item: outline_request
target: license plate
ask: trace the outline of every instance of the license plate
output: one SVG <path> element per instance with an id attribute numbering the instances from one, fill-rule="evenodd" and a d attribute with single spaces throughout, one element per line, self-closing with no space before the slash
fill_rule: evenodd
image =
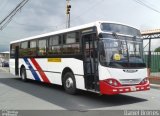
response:
<path id="1" fill-rule="evenodd" d="M 136 91 L 136 87 L 132 86 L 131 88 L 130 86 L 131 91 Z"/>

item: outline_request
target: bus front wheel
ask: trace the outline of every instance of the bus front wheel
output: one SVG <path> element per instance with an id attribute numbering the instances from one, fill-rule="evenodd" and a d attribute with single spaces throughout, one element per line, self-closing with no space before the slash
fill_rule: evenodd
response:
<path id="1" fill-rule="evenodd" d="M 23 67 L 21 70 L 21 77 L 22 81 L 26 82 L 27 80 L 26 69 Z"/>
<path id="2" fill-rule="evenodd" d="M 73 74 L 74 73 L 68 72 L 64 75 L 63 80 L 63 85 L 66 92 L 70 94 L 76 94 L 77 89 L 76 88 L 76 83 L 75 78 Z"/>

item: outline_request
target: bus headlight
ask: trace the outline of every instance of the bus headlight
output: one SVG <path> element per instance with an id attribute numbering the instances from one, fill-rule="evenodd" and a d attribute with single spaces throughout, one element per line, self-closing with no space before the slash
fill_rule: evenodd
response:
<path id="1" fill-rule="evenodd" d="M 113 86 L 119 87 L 117 86 L 121 86 L 121 85 L 116 79 L 110 78 L 111 79 L 107 79 L 104 81 Z"/>

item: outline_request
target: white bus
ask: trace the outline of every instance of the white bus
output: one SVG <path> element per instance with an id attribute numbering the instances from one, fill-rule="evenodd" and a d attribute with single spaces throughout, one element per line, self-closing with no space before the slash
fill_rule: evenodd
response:
<path id="1" fill-rule="evenodd" d="M 143 43 L 141 37 L 140 31 L 138 29 L 122 24 L 104 21 L 98 21 L 96 22 L 54 32 L 44 34 L 23 39 L 11 42 L 10 45 L 10 72 L 15 75 L 20 76 L 23 81 L 27 81 L 27 79 L 30 79 L 46 83 L 50 83 L 55 84 L 62 85 L 67 93 L 71 94 L 75 94 L 78 89 L 104 94 L 112 95 L 122 93 L 140 91 L 149 90 L 150 88 L 147 69 L 143 59 Z"/>

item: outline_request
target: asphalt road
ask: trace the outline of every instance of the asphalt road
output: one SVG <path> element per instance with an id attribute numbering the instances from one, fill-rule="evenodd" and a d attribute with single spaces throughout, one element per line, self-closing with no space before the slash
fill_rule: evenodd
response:
<path id="1" fill-rule="evenodd" d="M 0 70 L 0 109 L 24 110 L 65 110 L 78 111 L 85 112 L 89 110 L 152 110 L 159 110 L 160 106 L 160 90 L 158 89 L 152 89 L 148 91 L 140 92 L 136 92 L 111 96 L 103 96 L 93 93 L 89 92 L 81 91 L 76 95 L 70 95 L 64 92 L 63 88 L 60 86 L 54 85 L 50 85 L 33 81 L 26 82 L 22 82 L 20 78 L 14 76 L 6 72 Z"/>

